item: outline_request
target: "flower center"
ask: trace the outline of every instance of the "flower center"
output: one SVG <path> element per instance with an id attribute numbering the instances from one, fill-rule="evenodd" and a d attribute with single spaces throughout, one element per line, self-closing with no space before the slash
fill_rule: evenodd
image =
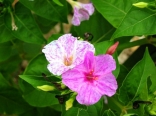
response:
<path id="1" fill-rule="evenodd" d="M 86 76 L 87 80 L 92 81 L 93 80 L 97 80 L 99 78 L 93 74 L 94 72 L 94 70 L 91 70 L 90 72 L 86 74 Z"/>
<path id="2" fill-rule="evenodd" d="M 64 63 L 66 66 L 70 66 L 73 62 L 73 56 L 69 56 L 71 57 L 64 57 Z"/>

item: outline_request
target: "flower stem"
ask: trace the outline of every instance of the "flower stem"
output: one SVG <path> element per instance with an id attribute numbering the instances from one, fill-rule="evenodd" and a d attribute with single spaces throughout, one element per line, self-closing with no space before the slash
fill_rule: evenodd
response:
<path id="1" fill-rule="evenodd" d="M 122 110 L 123 108 L 123 106 L 117 101 L 112 97 L 113 98 L 110 98 L 112 102 Z"/>
<path id="2" fill-rule="evenodd" d="M 15 4 L 20 0 L 14 0 L 12 4 L 13 9 L 15 9 Z"/>

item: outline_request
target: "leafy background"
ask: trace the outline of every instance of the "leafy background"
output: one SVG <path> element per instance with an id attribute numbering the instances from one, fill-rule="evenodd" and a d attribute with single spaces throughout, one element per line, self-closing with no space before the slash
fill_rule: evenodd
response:
<path id="1" fill-rule="evenodd" d="M 95 10 L 94 14 L 87 21 L 83 21 L 80 26 L 71 26 L 72 8 L 65 0 L 19 0 L 16 4 L 12 4 L 17 0 L 0 0 L 0 114 L 3 116 L 49 116 L 53 115 L 60 116 L 131 116 L 135 115 L 142 116 L 147 116 L 156 115 L 156 102 L 155 98 L 156 94 L 156 70 L 155 66 L 156 58 L 155 38 L 156 30 L 155 26 L 156 14 L 155 9 L 145 8 L 141 9 L 134 6 L 132 4 L 139 2 L 155 3 L 155 0 L 92 0 Z M 59 82 L 61 79 L 52 75 L 46 68 L 48 62 L 46 60 L 44 55 L 41 51 L 44 45 L 56 39 L 63 34 L 67 33 L 67 29 L 75 36 L 84 38 L 84 33 L 88 32 L 92 34 L 93 38 L 91 42 L 96 47 L 96 55 L 100 54 L 104 54 L 107 50 L 114 42 L 119 41 L 119 45 L 116 52 L 113 56 L 117 63 L 117 69 L 113 72 L 117 79 L 118 85 L 117 93 L 112 98 L 102 97 L 100 101 L 94 105 L 86 106 L 80 105 L 74 100 L 73 107 L 68 110 L 65 110 L 66 103 L 64 102 L 60 104 L 60 100 L 55 96 L 64 93 L 68 93 L 68 91 L 60 91 L 50 82 L 54 81 Z M 124 49 L 129 48 L 135 46 L 140 46 L 123 64 L 118 63 L 118 56 Z M 45 84 L 50 86 L 53 89 L 49 91 L 43 91 L 37 88 Z M 68 94 L 62 97 L 63 101 L 68 100 L 71 96 Z M 133 37 L 142 36 L 143 39 L 138 39 L 135 41 L 130 41 Z M 16 30 L 12 30 L 12 22 L 19 28 Z M 138 101 L 144 101 L 144 103 L 138 103 Z M 47 76 L 48 80 L 43 77 Z"/>

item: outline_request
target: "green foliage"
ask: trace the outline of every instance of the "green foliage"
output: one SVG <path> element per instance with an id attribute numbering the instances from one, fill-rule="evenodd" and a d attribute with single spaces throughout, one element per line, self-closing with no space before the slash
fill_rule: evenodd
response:
<path id="1" fill-rule="evenodd" d="M 0 31 L 1 29 L 0 34 L 0 39 L 1 37 L 0 42 L 1 43 L 6 42 L 14 38 L 12 34 L 8 34 L 8 33 L 12 33 L 6 28 L 6 26 L 4 22 L 4 16 L 0 16 Z"/>
<path id="2" fill-rule="evenodd" d="M 104 116 L 117 116 L 110 110 L 106 110 L 103 115 Z"/>
<path id="3" fill-rule="evenodd" d="M 147 116 L 156 115 L 156 102 L 155 98 L 156 94 L 156 49 L 155 45 L 156 41 L 156 30 L 155 26 L 156 14 L 156 9 L 155 0 L 91 0 L 95 9 L 95 11 L 91 17 L 87 20 L 82 21 L 79 26 L 67 25 L 72 20 L 71 15 L 73 15 L 73 9 L 69 3 L 65 0 L 0 0 L 0 115 L 5 116 L 11 115 L 18 116 L 99 116 Z M 72 35 L 76 37 L 80 37 L 84 41 L 88 41 L 94 45 L 95 49 L 95 55 L 105 54 L 110 47 L 117 41 L 119 41 L 119 45 L 113 55 L 112 55 L 116 62 L 116 69 L 113 73 L 117 79 L 118 87 L 116 94 L 110 97 L 106 96 L 102 96 L 100 100 L 95 104 L 87 106 L 79 104 L 75 98 L 77 94 L 70 90 L 64 85 L 61 82 L 61 76 L 56 76 L 50 73 L 47 68 L 48 62 L 45 56 L 42 52 L 43 47 L 52 41 L 56 40 L 67 31 L 68 29 Z M 127 59 L 125 63 L 121 64 L 119 63 L 118 58 L 120 54 L 125 48 L 129 48 L 135 46 L 139 46 L 138 50 Z M 139 2 L 144 2 L 148 4 L 146 8 L 140 8 L 132 5 Z M 87 32 L 93 36 L 92 40 L 88 40 L 83 34 Z M 130 40 L 137 35 L 142 36 L 144 35 L 143 39 L 137 39 L 135 42 Z M 66 106 L 66 101 L 70 100 L 72 99 L 71 105 L 69 101 L 68 105 L 73 107 L 68 109 Z M 134 104 L 139 101 L 143 103 Z"/>
<path id="4" fill-rule="evenodd" d="M 17 9 L 20 9 L 18 10 L 15 9 L 15 11 L 13 15 L 14 17 L 15 23 L 18 28 L 17 30 L 12 30 L 11 23 L 10 25 L 11 21 L 11 14 L 7 13 L 5 15 L 3 20 L 5 20 L 5 23 L 7 27 L 12 33 L 14 36 L 23 41 L 30 43 L 41 44 L 45 43 L 45 40 L 42 35 L 41 32 L 36 24 L 36 22 L 35 22 L 30 10 L 23 6 L 22 4 L 18 3 L 16 6 Z"/>
<path id="5" fill-rule="evenodd" d="M 47 62 L 44 55 L 42 54 L 36 57 L 30 62 L 28 67 L 27 68 L 24 73 L 24 75 L 19 76 L 26 81 L 20 80 L 20 86 L 24 94 L 23 95 L 24 99 L 30 104 L 33 106 L 42 107 L 48 106 L 56 104 L 58 104 L 58 100 L 55 98 L 55 94 L 53 93 L 48 93 L 39 89 L 37 89 L 37 86 L 46 85 L 51 85 L 50 82 L 46 81 L 42 75 L 43 73 L 47 75 L 51 75 L 50 74 L 46 67 L 47 66 Z M 36 98 L 37 95 L 37 100 Z M 29 83 L 26 83 L 27 82 Z"/>
<path id="6" fill-rule="evenodd" d="M 152 12 L 148 9 L 140 9 L 133 6 L 131 5 L 134 3 L 138 2 L 142 2 L 142 0 L 131 0 L 127 1 L 123 0 L 118 1 L 114 0 L 102 0 L 96 1 L 98 0 L 92 0 L 92 1 L 96 8 L 115 28 L 117 28 L 115 32 L 112 36 L 112 38 L 115 38 L 123 36 L 143 35 L 151 35 L 156 33 L 156 31 L 153 27 L 155 24 L 154 19 L 155 21 L 155 12 Z M 151 0 L 144 0 L 144 2 L 149 2 L 153 0 Z M 149 22 L 148 24 L 146 23 Z M 112 14 L 113 12 L 113 16 Z"/>
<path id="7" fill-rule="evenodd" d="M 78 36 L 83 37 L 84 37 L 84 33 L 87 32 L 91 33 L 92 35 L 93 33 L 93 38 L 92 42 L 95 43 L 99 42 L 103 40 L 108 40 L 110 39 L 112 34 L 113 34 L 115 30 L 113 26 L 109 24 L 105 18 L 102 18 L 101 14 L 100 14 L 97 12 L 96 12 L 91 16 L 89 21 L 83 21 L 80 26 L 75 26 L 74 28 Z"/>
<path id="8" fill-rule="evenodd" d="M 133 102 L 137 100 L 147 100 L 148 95 L 148 91 L 147 82 L 149 75 L 151 79 L 154 78 L 155 74 L 155 69 L 156 69 L 154 64 L 152 60 L 149 55 L 149 54 L 147 49 L 142 60 L 137 63 L 131 70 L 127 75 L 123 82 L 121 87 L 120 88 L 119 97 L 120 101 L 126 105 L 129 103 Z M 151 88 L 156 85 L 153 85 L 152 83 Z M 156 90 L 151 90 L 152 93 Z"/>
<path id="9" fill-rule="evenodd" d="M 62 6 L 64 5 L 58 0 L 53 0 L 57 5 Z"/>
<path id="10" fill-rule="evenodd" d="M 3 61 L 7 60 L 11 55 L 12 49 L 12 44 L 9 42 L 4 43 L 0 44 L 0 56 L 4 56 L 0 58 L 0 62 Z M 7 48 L 8 51 L 7 52 L 5 51 Z"/>
<path id="11" fill-rule="evenodd" d="M 38 1 L 34 0 L 32 1 L 20 0 L 20 2 L 28 8 L 30 9 L 40 16 L 47 18 L 47 19 L 59 22 L 61 21 L 63 22 L 67 22 L 67 2 L 63 0 L 60 0 L 60 2 L 57 0 L 42 0 Z M 63 4 L 63 6 L 60 6 L 60 4 Z M 57 5 L 56 3 L 57 1 Z M 58 4 L 59 2 L 59 6 Z"/>
<path id="12" fill-rule="evenodd" d="M 19 114 L 27 111 L 31 109 L 31 106 L 30 106 L 25 102 L 20 94 L 20 92 L 16 89 L 11 87 L 6 79 L 4 78 L 2 74 L 0 74 L 0 113 L 3 114 L 3 113 L 10 114 Z"/>

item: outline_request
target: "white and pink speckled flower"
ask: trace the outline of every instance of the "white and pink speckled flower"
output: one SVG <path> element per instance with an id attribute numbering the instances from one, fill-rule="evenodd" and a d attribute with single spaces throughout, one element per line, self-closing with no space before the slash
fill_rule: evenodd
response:
<path id="1" fill-rule="evenodd" d="M 94 103 L 98 102 L 103 95 L 111 96 L 115 94 L 117 89 L 117 83 L 116 79 L 112 73 L 112 71 L 116 69 L 116 65 L 115 61 L 111 55 L 105 54 L 107 55 L 102 55 L 94 56 L 94 53 L 92 52 L 87 52 L 83 63 L 68 71 L 62 74 L 62 82 L 72 90 L 78 93 L 76 97 L 77 101 L 81 104 L 88 105 L 96 104 Z"/>
<path id="2" fill-rule="evenodd" d="M 55 40 L 50 43 L 43 48 L 42 52 L 45 54 L 46 58 L 49 62 L 48 67 L 47 67 L 49 71 L 55 75 L 59 75 L 58 76 L 70 69 L 83 62 L 84 60 L 85 53 L 88 51 L 90 51 L 94 52 L 95 50 L 94 46 L 88 42 L 86 41 L 77 40 L 77 38 L 72 36 L 71 34 L 66 34 L 58 38 L 58 40 Z"/>
<path id="3" fill-rule="evenodd" d="M 91 16 L 94 12 L 94 7 L 92 3 L 84 4 L 82 4 L 82 3 L 71 0 L 67 0 L 72 6 L 74 10 L 74 14 L 72 20 L 72 24 L 76 26 L 80 25 L 81 21 L 88 20 L 89 20 L 90 14 Z"/>

